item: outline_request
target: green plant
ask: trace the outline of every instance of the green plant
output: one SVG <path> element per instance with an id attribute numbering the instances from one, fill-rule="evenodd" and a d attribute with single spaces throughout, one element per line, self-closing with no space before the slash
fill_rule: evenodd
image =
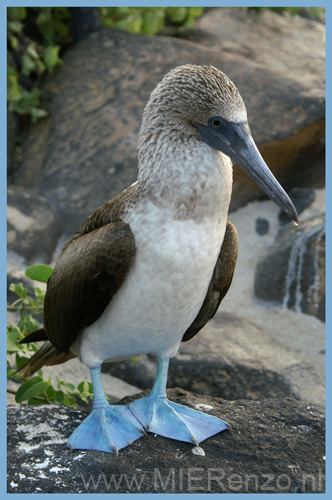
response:
<path id="1" fill-rule="evenodd" d="M 158 33 L 167 23 L 189 27 L 193 26 L 195 22 L 195 18 L 203 14 L 204 7 L 101 7 L 100 10 L 101 21 L 103 25 L 117 28 L 136 33 L 141 33 L 151 35 Z"/>
<path id="2" fill-rule="evenodd" d="M 55 44 L 61 39 L 59 32 L 64 36 L 68 33 L 63 27 L 67 26 L 58 19 L 60 13 L 66 17 L 66 10 L 59 8 L 47 8 L 39 8 L 39 12 L 33 9 L 37 8 L 15 7 L 9 7 L 7 14 L 7 38 L 8 52 L 7 75 L 7 98 L 9 109 L 20 115 L 29 115 L 33 123 L 48 114 L 40 105 L 40 91 L 38 87 L 41 76 L 47 72 L 51 74 L 62 61 L 59 55 L 60 45 Z M 31 18 L 35 13 L 35 21 L 39 36 L 39 40 L 33 40 L 25 33 L 25 24 L 28 19 L 31 24 Z"/>
<path id="3" fill-rule="evenodd" d="M 301 7 L 248 7 L 248 10 L 258 10 L 267 9 L 277 13 L 282 14 L 283 12 L 287 12 L 292 15 L 297 15 L 295 14 L 303 15 L 303 10 L 305 9 L 308 17 L 312 19 L 318 19 L 321 15 L 325 13 L 325 8 L 323 7 L 309 7 L 305 8 Z"/>
<path id="4" fill-rule="evenodd" d="M 7 83 L 8 92 L 7 97 L 9 109 L 22 116 L 30 116 L 33 123 L 47 115 L 47 111 L 41 106 L 41 94 L 39 88 L 42 76 L 46 73 L 52 73 L 56 67 L 62 64 L 61 51 L 71 44 L 70 12 L 68 7 L 8 7 L 7 12 L 7 44 L 8 48 Z M 159 32 L 166 23 L 187 26 L 193 26 L 196 18 L 202 14 L 204 9 L 200 7 L 99 7 L 101 24 L 133 32 L 151 35 Z"/>
<path id="5" fill-rule="evenodd" d="M 15 326 L 11 325 L 7 327 L 7 352 L 9 356 L 7 363 L 7 378 L 15 380 L 22 380 L 17 371 L 40 347 L 37 343 L 19 344 L 20 340 L 24 338 L 29 333 L 39 328 L 39 321 L 35 316 L 41 313 L 43 308 L 45 293 L 38 287 L 34 287 L 34 296 L 29 296 L 27 288 L 25 288 L 21 282 L 17 284 L 11 284 L 9 288 L 18 298 L 8 307 L 9 311 L 19 312 L 20 318 L 19 323 Z M 45 381 L 42 370 L 38 370 L 37 374 L 24 381 L 19 387 L 17 391 L 8 391 L 15 394 L 15 401 L 20 404 L 25 405 L 49 404 L 50 403 L 78 406 L 77 400 L 81 400 L 87 403 L 93 394 L 92 383 L 85 381 L 80 382 L 75 389 L 74 385 L 61 380 L 57 377 L 55 387 L 52 383 L 50 377 Z M 46 282 L 54 269 L 50 266 L 41 265 L 39 266 L 30 266 L 26 271 L 26 275 L 31 278 L 41 282 Z"/>

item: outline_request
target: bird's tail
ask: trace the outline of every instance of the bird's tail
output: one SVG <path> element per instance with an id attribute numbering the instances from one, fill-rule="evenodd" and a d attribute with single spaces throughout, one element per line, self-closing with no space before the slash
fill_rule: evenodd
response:
<path id="1" fill-rule="evenodd" d="M 50 343 L 52 342 L 46 341 L 41 347 L 32 357 L 17 370 L 23 379 L 32 375 L 44 366 L 49 366 L 61 364 L 77 356 L 70 351 L 64 352 L 59 350 Z M 45 329 L 40 329 L 28 335 L 19 342 L 21 343 L 25 343 L 43 340 L 47 339 Z"/>

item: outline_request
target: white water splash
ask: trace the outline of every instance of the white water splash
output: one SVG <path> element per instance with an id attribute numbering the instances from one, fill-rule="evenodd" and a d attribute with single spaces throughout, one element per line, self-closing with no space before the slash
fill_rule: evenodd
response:
<path id="1" fill-rule="evenodd" d="M 314 265 L 314 281 L 310 286 L 308 292 L 308 300 L 313 295 L 313 300 L 315 304 L 318 304 L 319 298 L 319 287 L 320 283 L 319 268 L 319 253 L 322 241 L 325 236 L 325 224 L 322 224 L 317 235 L 317 245 L 315 246 Z"/>
<path id="2" fill-rule="evenodd" d="M 307 243 L 313 235 L 317 233 L 317 242 L 314 259 L 314 268 L 315 272 L 314 281 L 309 290 L 308 297 L 310 297 L 310 293 L 314 290 L 315 294 L 315 303 L 318 303 L 318 293 L 320 281 L 318 270 L 318 259 L 319 245 L 325 233 L 325 225 L 322 224 L 318 226 L 316 225 L 307 231 L 304 231 L 295 241 L 291 250 L 286 278 L 285 291 L 282 307 L 287 309 L 290 296 L 290 291 L 294 280 L 296 284 L 294 310 L 297 312 L 302 312 L 301 305 L 303 298 L 303 294 L 301 290 L 301 277 L 303 273 L 303 268 L 304 256 L 307 249 Z"/>

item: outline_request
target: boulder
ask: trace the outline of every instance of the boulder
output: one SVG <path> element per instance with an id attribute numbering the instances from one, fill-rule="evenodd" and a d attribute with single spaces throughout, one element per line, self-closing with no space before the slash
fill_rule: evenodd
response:
<path id="1" fill-rule="evenodd" d="M 81 40 L 87 37 L 89 33 L 94 31 L 100 27 L 100 23 L 99 12 L 97 7 L 70 7 L 70 16 L 71 32 L 74 44 Z"/>
<path id="2" fill-rule="evenodd" d="M 186 390 L 231 400 L 245 399 L 252 400 L 260 400 L 273 397 L 278 398 L 291 397 L 307 401 L 323 404 L 325 399 L 324 383 L 314 368 L 299 355 L 276 341 L 262 328 L 249 321 L 231 314 L 223 312 L 218 314 L 191 340 L 180 345 L 179 351 L 170 363 L 168 378 L 168 387 L 181 387 Z M 102 371 L 143 389 L 151 388 L 156 374 L 156 362 L 154 357 L 147 355 L 141 355 L 136 362 L 130 360 L 119 363 L 103 363 Z"/>
<path id="3" fill-rule="evenodd" d="M 46 199 L 42 197 L 35 192 L 27 188 L 19 186 L 9 186 L 7 193 L 7 231 L 8 255 L 10 259 L 19 262 L 20 268 L 32 264 L 50 262 L 52 256 L 61 233 L 61 224 L 59 215 L 53 205 Z"/>
<path id="4" fill-rule="evenodd" d="M 32 187 L 54 204 L 61 216 L 65 235 L 73 234 L 92 211 L 133 182 L 137 174 L 137 136 L 144 107 L 150 93 L 166 72 L 175 66 L 186 63 L 199 64 L 213 64 L 230 76 L 239 88 L 246 104 L 253 135 L 270 167 L 287 189 L 296 186 L 320 186 L 324 175 L 323 150 L 325 108 L 323 83 L 324 77 L 324 26 L 304 19 L 302 24 L 289 19 L 285 28 L 274 32 L 270 42 L 270 29 L 264 31 L 259 17 L 248 13 L 248 19 L 244 16 L 240 19 L 226 15 L 229 11 L 222 8 L 213 10 L 207 16 L 219 16 L 233 33 L 233 44 L 238 33 L 249 28 L 253 34 L 259 27 L 265 43 L 275 55 L 277 47 L 291 45 L 294 39 L 294 30 L 302 41 L 308 37 L 312 44 L 310 60 L 316 70 L 303 79 L 303 73 L 308 67 L 307 44 L 303 53 L 300 44 L 296 45 L 297 64 L 292 69 L 281 67 L 280 60 L 267 57 L 263 60 L 256 60 L 240 44 L 232 50 L 222 46 L 219 37 L 206 46 L 202 39 L 194 42 L 165 36 L 148 37 L 105 28 L 100 30 L 69 49 L 64 56 L 64 63 L 44 84 L 43 91 L 48 100 L 49 117 L 31 128 L 23 144 L 23 161 L 14 179 L 15 184 Z M 255 198 L 265 196 L 241 169 L 235 168 L 234 187 L 231 208 L 236 208 Z M 271 19 L 277 21 L 282 17 L 271 13 Z"/>
<path id="5" fill-rule="evenodd" d="M 315 316 L 310 315 L 284 307 L 266 300 L 259 300 L 255 294 L 255 276 L 258 263 L 267 256 L 268 250 L 277 241 L 279 232 L 288 228 L 296 228 L 289 220 L 286 225 L 280 221 L 280 211 L 270 200 L 265 201 L 255 201 L 229 214 L 229 218 L 238 230 L 239 238 L 239 254 L 231 287 L 221 305 L 220 310 L 231 313 L 244 319 L 249 320 L 259 326 L 287 348 L 293 350 L 307 360 L 320 375 L 323 380 L 325 376 L 325 324 Z M 325 190 L 314 190 L 314 201 L 301 212 L 299 228 L 307 221 L 316 217 L 323 218 L 325 210 Z M 277 274 L 281 271 L 276 266 L 273 271 Z"/>
<path id="6" fill-rule="evenodd" d="M 257 298 L 263 301 L 277 304 L 298 311 L 313 315 L 325 322 L 325 216 L 317 216 L 303 222 L 297 227 L 287 225 L 281 230 L 273 246 L 267 249 L 266 255 L 260 259 L 256 268 L 255 281 L 255 294 Z"/>
<path id="7" fill-rule="evenodd" d="M 224 54 L 234 57 L 234 63 L 238 57 L 243 58 L 243 65 L 235 63 L 231 74 L 247 105 L 249 121 L 254 137 L 264 158 L 283 186 L 288 189 L 299 186 L 320 188 L 324 186 L 325 171 L 324 146 L 324 114 L 318 110 L 325 100 L 325 27 L 322 23 L 297 15 L 293 16 L 285 11 L 282 16 L 267 9 L 257 10 L 230 7 L 209 9 L 196 23 L 194 28 L 188 29 L 182 27 L 167 29 L 164 33 L 172 34 L 218 52 L 222 61 Z M 231 206 L 233 210 L 244 204 L 244 199 L 248 201 L 262 196 L 251 180 L 247 182 L 247 178 L 242 170 L 236 168 L 234 194 Z M 302 98 L 316 97 L 316 105 L 310 104 L 304 113 L 298 114 L 304 103 Z M 251 65 L 252 74 L 245 74 Z M 304 180 L 301 164 L 306 172 Z"/>
<path id="8" fill-rule="evenodd" d="M 15 148 L 15 139 L 18 132 L 18 118 L 16 114 L 15 114 L 7 108 L 7 176 L 10 177 L 12 176 L 14 170 Z"/>
<path id="9" fill-rule="evenodd" d="M 316 195 L 314 190 L 310 188 L 293 188 L 288 193 L 296 209 L 299 216 L 301 215 L 303 211 L 312 206 L 315 200 Z M 288 216 L 284 212 L 280 210 L 279 217 L 279 222 L 282 224 L 289 224 L 290 220 Z"/>
<path id="10" fill-rule="evenodd" d="M 8 493 L 272 493 L 323 493 L 325 489 L 325 467 L 324 412 L 321 406 L 289 399 L 269 399 L 258 402 L 241 400 L 231 402 L 216 398 L 198 396 L 179 389 L 173 389 L 167 392 L 170 399 L 193 408 L 202 410 L 225 420 L 231 425 L 231 429 L 218 434 L 201 443 L 200 447 L 150 434 L 144 436 L 119 452 L 119 457 L 98 451 L 69 451 L 66 446 L 67 439 L 83 418 L 89 413 L 88 409 L 54 406 L 23 407 L 13 406 L 8 407 L 8 450 L 7 457 Z M 127 403 L 136 397 L 126 399 L 123 403 Z"/>

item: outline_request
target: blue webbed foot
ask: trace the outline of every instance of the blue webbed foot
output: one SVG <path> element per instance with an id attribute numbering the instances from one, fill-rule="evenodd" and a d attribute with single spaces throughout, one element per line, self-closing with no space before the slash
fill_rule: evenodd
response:
<path id="1" fill-rule="evenodd" d="M 227 423 L 215 417 L 170 401 L 166 397 L 166 383 L 169 360 L 168 358 L 159 358 L 157 361 L 157 373 L 154 385 L 150 394 L 146 397 L 135 401 L 128 406 L 137 419 L 147 431 L 169 438 L 192 443 L 196 445 L 208 438 L 220 432 L 229 428 Z"/>
<path id="2" fill-rule="evenodd" d="M 127 406 L 111 406 L 107 404 L 107 406 L 93 409 L 91 413 L 79 426 L 72 434 L 67 443 L 68 448 L 73 449 L 96 450 L 116 454 L 121 449 L 127 446 L 145 434 L 144 429 L 132 414 Z"/>
<path id="3" fill-rule="evenodd" d="M 130 404 L 129 408 L 144 427 L 146 431 L 160 435 L 169 438 L 192 443 L 196 445 L 208 438 L 228 428 L 228 424 L 216 417 L 207 414 L 170 401 L 166 397 L 150 395 Z"/>
<path id="4" fill-rule="evenodd" d="M 121 449 L 127 446 L 145 434 L 144 429 L 134 416 L 127 406 L 110 406 L 107 401 L 102 388 L 101 379 L 101 366 L 90 369 L 94 394 L 93 410 L 72 434 L 67 443 L 68 448 L 72 449 L 91 450 L 96 450 L 116 454 Z"/>

